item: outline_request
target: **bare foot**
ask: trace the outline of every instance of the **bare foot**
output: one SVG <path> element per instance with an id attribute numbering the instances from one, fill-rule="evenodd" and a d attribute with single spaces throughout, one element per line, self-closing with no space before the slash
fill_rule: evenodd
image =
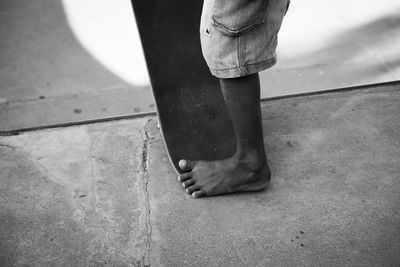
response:
<path id="1" fill-rule="evenodd" d="M 236 192 L 251 191 L 258 191 L 266 188 L 270 181 L 270 173 L 266 160 L 260 161 L 256 165 L 254 160 L 249 160 L 248 157 L 241 160 L 236 156 L 232 156 L 234 157 L 218 161 L 201 161 L 179 160 L 179 167 L 186 173 L 180 174 L 178 178 L 182 183 L 185 188 L 187 193 L 191 194 L 195 198 L 218 195 Z"/>

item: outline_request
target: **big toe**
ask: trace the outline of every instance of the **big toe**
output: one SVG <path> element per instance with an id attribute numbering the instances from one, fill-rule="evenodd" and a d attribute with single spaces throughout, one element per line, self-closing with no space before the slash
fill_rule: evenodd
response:
<path id="1" fill-rule="evenodd" d="M 188 171 L 192 170 L 194 166 L 194 162 L 190 160 L 181 159 L 178 163 L 179 166 L 182 171 Z"/>

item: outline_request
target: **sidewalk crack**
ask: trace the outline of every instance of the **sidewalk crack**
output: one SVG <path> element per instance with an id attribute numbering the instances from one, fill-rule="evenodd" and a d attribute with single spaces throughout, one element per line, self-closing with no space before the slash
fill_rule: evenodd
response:
<path id="1" fill-rule="evenodd" d="M 150 177 L 149 170 L 149 151 L 152 138 L 148 134 L 146 126 L 143 131 L 143 138 L 142 159 L 142 163 L 143 179 L 144 181 L 143 185 L 143 189 L 145 197 L 146 219 L 147 238 L 146 239 L 146 251 L 144 257 L 144 261 L 143 259 L 144 266 L 151 266 L 150 260 L 151 248 L 152 229 L 151 220 L 151 209 L 149 192 L 148 190 Z"/>

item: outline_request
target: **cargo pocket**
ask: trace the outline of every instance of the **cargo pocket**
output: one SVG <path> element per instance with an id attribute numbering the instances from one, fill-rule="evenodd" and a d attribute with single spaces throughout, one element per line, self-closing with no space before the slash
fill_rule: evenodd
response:
<path id="1" fill-rule="evenodd" d="M 225 34 L 233 37 L 238 36 L 247 32 L 251 30 L 261 23 L 265 22 L 266 16 L 269 0 L 215 0 L 213 10 L 212 20 L 212 24 L 216 29 Z"/>

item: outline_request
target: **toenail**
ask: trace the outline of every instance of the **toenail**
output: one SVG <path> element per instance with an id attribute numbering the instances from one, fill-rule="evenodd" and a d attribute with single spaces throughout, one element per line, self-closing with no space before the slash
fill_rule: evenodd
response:
<path id="1" fill-rule="evenodd" d="M 181 159 L 178 163 L 178 164 L 181 169 L 185 168 L 187 163 L 186 160 Z"/>
<path id="2" fill-rule="evenodd" d="M 182 183 L 182 186 L 185 187 L 185 183 Z"/>

